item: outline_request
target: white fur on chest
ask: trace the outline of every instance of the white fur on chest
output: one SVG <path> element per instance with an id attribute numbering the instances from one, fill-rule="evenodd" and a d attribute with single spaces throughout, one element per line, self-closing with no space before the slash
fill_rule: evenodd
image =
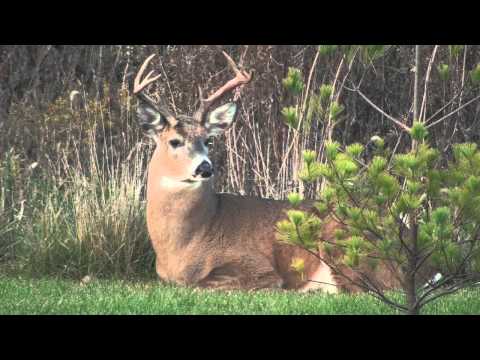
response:
<path id="1" fill-rule="evenodd" d="M 327 293 L 339 293 L 336 282 L 332 275 L 331 270 L 325 263 L 321 263 L 315 272 L 310 276 L 308 280 L 313 280 L 307 282 L 307 284 L 303 286 L 300 290 L 302 292 L 306 292 L 316 290 L 320 290 Z"/>
<path id="2" fill-rule="evenodd" d="M 159 184 L 162 187 L 171 190 L 195 189 L 201 186 L 202 182 L 203 181 L 196 181 L 191 183 L 179 181 L 168 177 L 160 177 Z"/>

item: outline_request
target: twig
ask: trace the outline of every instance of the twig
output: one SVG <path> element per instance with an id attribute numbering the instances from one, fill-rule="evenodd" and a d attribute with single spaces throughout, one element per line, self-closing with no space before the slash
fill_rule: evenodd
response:
<path id="1" fill-rule="evenodd" d="M 418 301 L 418 304 L 422 307 L 438 298 L 446 295 L 455 293 L 463 288 L 465 288 L 468 283 L 478 280 L 474 277 L 467 277 L 467 279 L 465 279 L 461 282 L 457 284 L 454 285 L 448 289 L 440 292 L 434 295 L 429 298 L 423 297 L 423 302 Z"/>
<path id="2" fill-rule="evenodd" d="M 315 280 L 307 279 L 308 283 L 309 282 L 315 283 L 328 285 L 338 287 L 338 284 L 336 284 L 325 282 Z"/>
<path id="3" fill-rule="evenodd" d="M 172 90 L 171 91 L 170 83 L 164 68 L 163 66 L 163 62 L 161 60 L 160 62 L 160 67 L 161 69 L 167 84 L 167 85 L 170 95 L 174 112 L 177 113 L 177 109 L 176 106 L 175 101 Z"/>
<path id="4" fill-rule="evenodd" d="M 462 100 L 463 89 L 465 85 L 465 77 L 466 61 L 467 49 L 467 45 L 465 45 L 464 48 L 464 52 L 463 63 L 462 72 L 461 87 L 462 91 L 460 92 L 460 96 L 459 103 L 461 106 Z"/>
<path id="5" fill-rule="evenodd" d="M 403 135 L 403 131 L 399 136 L 396 144 L 391 154 L 389 159 L 388 168 L 391 166 L 393 160 L 397 150 L 400 144 Z"/>
<path id="6" fill-rule="evenodd" d="M 432 121 L 434 117 L 438 115 L 440 113 L 446 108 L 454 102 L 460 95 L 460 98 L 463 94 L 464 89 L 465 85 L 463 85 L 459 93 L 454 96 L 449 102 L 444 105 L 432 115 L 427 119 L 426 119 L 424 123 L 426 124 Z M 468 91 L 467 93 L 469 93 Z"/>
<path id="7" fill-rule="evenodd" d="M 393 122 L 403 130 L 407 132 L 410 132 L 410 128 L 406 125 L 393 117 L 382 110 L 364 95 L 358 88 L 354 89 L 351 89 L 345 86 L 343 87 L 348 90 L 353 92 L 357 92 L 367 103 L 384 116 Z"/>
<path id="8" fill-rule="evenodd" d="M 475 101 L 479 99 L 480 99 L 480 95 L 469 101 L 463 105 L 459 107 L 455 110 L 446 115 L 439 119 L 434 122 L 433 122 L 426 126 L 427 129 L 432 127 L 445 120 L 451 116 L 458 112 Z"/>
<path id="9" fill-rule="evenodd" d="M 307 82 L 307 86 L 306 88 L 304 101 L 301 112 L 301 116 L 299 124 L 300 128 L 300 124 L 303 119 L 307 104 L 307 102 L 310 89 L 311 81 L 319 57 L 320 51 L 317 50 L 309 75 Z"/>
<path id="10" fill-rule="evenodd" d="M 348 69 L 346 74 L 343 79 L 339 89 L 336 95 L 335 100 L 338 102 L 339 99 L 342 91 L 344 87 L 345 82 L 348 77 L 350 73 L 354 62 L 360 48 L 358 47 L 357 47 L 353 56 L 352 57 L 352 58 L 348 65 Z"/>
<path id="11" fill-rule="evenodd" d="M 420 78 L 419 73 L 420 75 L 420 55 L 421 49 L 420 45 L 415 45 L 415 66 L 414 87 L 413 112 L 413 121 L 417 121 L 419 120 L 418 111 L 418 90 Z M 415 148 L 415 140 L 413 140 L 413 148 Z"/>
<path id="12" fill-rule="evenodd" d="M 424 91 L 421 108 L 419 118 L 421 119 L 423 115 L 423 122 L 425 122 L 426 110 L 426 102 L 427 96 L 428 84 L 430 77 L 431 70 L 437 51 L 439 46 L 435 45 L 434 49 L 431 56 L 427 69 L 425 82 L 424 87 Z"/>

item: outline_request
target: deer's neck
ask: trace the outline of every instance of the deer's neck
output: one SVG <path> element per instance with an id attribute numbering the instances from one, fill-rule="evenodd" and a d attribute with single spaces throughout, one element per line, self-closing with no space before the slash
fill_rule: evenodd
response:
<path id="1" fill-rule="evenodd" d="M 208 181 L 192 185 L 175 187 L 168 183 L 167 179 L 160 176 L 151 176 L 150 173 L 147 186 L 147 221 L 152 240 L 159 241 L 171 244 L 175 244 L 176 248 L 184 246 L 207 230 L 215 216 L 217 209 L 217 197 L 213 189 L 212 181 Z"/>

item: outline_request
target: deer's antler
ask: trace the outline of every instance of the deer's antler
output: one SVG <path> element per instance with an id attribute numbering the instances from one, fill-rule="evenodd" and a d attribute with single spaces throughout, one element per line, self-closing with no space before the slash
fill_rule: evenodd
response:
<path id="1" fill-rule="evenodd" d="M 154 76 L 156 77 L 151 77 L 154 72 L 152 69 L 148 74 L 147 74 L 143 80 L 141 80 L 141 76 L 142 77 L 145 70 L 149 63 L 155 56 L 155 54 L 152 54 L 147 58 L 141 66 L 134 80 L 134 93 L 136 94 L 142 91 L 146 86 L 155 81 L 160 77 L 160 75 Z"/>
<path id="2" fill-rule="evenodd" d="M 220 99 L 226 94 L 231 91 L 235 90 L 237 91 L 234 98 L 234 102 L 239 98 L 240 92 L 244 85 L 251 81 L 252 77 L 252 72 L 249 73 L 244 70 L 240 70 L 230 56 L 224 51 L 222 51 L 223 55 L 225 56 L 230 67 L 235 73 L 235 77 L 227 82 L 210 96 L 206 99 L 203 99 L 202 89 L 199 86 L 200 105 L 197 111 L 195 112 L 194 117 L 198 122 L 203 123 L 204 119 L 206 113 L 213 103 Z"/>
<path id="3" fill-rule="evenodd" d="M 147 58 L 141 66 L 134 80 L 134 88 L 133 93 L 141 98 L 152 106 L 164 115 L 168 119 L 174 119 L 167 106 L 163 101 L 157 102 L 147 95 L 144 91 L 147 86 L 157 80 L 161 76 L 159 75 L 153 76 L 155 70 L 151 70 L 142 80 L 143 74 L 149 63 L 154 58 L 156 54 L 152 54 Z"/>

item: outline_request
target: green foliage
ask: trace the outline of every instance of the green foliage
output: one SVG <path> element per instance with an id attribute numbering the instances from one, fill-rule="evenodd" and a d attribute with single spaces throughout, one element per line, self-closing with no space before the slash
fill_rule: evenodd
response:
<path id="1" fill-rule="evenodd" d="M 480 194 L 480 177 L 476 176 L 470 176 L 465 182 L 465 189 L 472 194 Z"/>
<path id="2" fill-rule="evenodd" d="M 393 167 L 400 175 L 408 178 L 414 176 L 420 172 L 427 171 L 433 164 L 437 159 L 440 153 L 435 149 L 430 148 L 427 144 L 420 144 L 416 152 L 411 152 L 403 154 L 398 154 L 394 156 L 393 161 Z"/>
<path id="3" fill-rule="evenodd" d="M 286 78 L 282 81 L 283 85 L 286 89 L 286 90 L 290 92 L 294 95 L 299 95 L 302 93 L 304 86 L 303 77 L 300 69 L 295 68 L 293 67 L 289 67 L 288 74 Z"/>
<path id="4" fill-rule="evenodd" d="M 308 106 L 307 113 L 305 120 L 305 125 L 307 132 L 310 128 L 310 125 L 315 115 L 321 115 L 323 111 L 322 105 L 321 103 L 320 96 L 313 93 L 310 93 L 310 98 L 308 102 Z"/>
<path id="5" fill-rule="evenodd" d="M 414 121 L 413 125 L 411 128 L 410 133 L 411 137 L 415 140 L 420 141 L 424 140 L 427 136 L 428 135 L 428 131 L 423 123 L 416 121 Z"/>
<path id="6" fill-rule="evenodd" d="M 290 244 L 299 245 L 308 249 L 315 249 L 317 245 L 316 241 L 322 224 L 321 220 L 316 216 L 312 214 L 306 214 L 305 212 L 297 210 L 289 210 L 287 213 L 288 220 L 283 220 L 277 223 L 277 231 L 276 235 L 278 240 Z"/>
<path id="7" fill-rule="evenodd" d="M 473 143 L 463 143 L 461 144 L 454 144 L 453 147 L 453 151 L 455 158 L 456 162 L 461 162 L 465 160 L 470 162 L 477 152 L 477 144 Z"/>
<path id="8" fill-rule="evenodd" d="M 363 237 L 359 236 L 351 236 L 348 240 L 339 241 L 339 244 L 343 245 L 345 250 L 345 254 L 342 260 L 344 264 L 352 268 L 356 268 L 360 265 L 360 261 L 365 258 L 368 254 L 369 248 L 368 243 Z"/>
<path id="9" fill-rule="evenodd" d="M 328 204 L 324 202 L 316 202 L 315 205 L 314 205 L 317 210 L 321 216 L 325 215 L 329 210 Z"/>
<path id="10" fill-rule="evenodd" d="M 305 118 L 304 125 L 304 129 L 308 131 L 310 130 L 310 126 L 314 116 L 317 116 L 319 121 L 325 121 L 327 117 L 330 117 L 333 121 L 337 120 L 338 116 L 344 111 L 344 107 L 336 102 L 335 101 L 331 102 L 332 95 L 334 90 L 333 85 L 329 84 L 322 84 L 319 89 L 317 93 L 310 92 L 308 100 L 308 106 Z"/>
<path id="11" fill-rule="evenodd" d="M 308 165 L 309 165 L 314 162 L 317 156 L 316 152 L 311 150 L 304 150 L 303 152 L 303 156 L 304 162 Z"/>
<path id="12" fill-rule="evenodd" d="M 406 153 L 408 154 L 399 154 L 395 155 L 393 165 L 394 163 L 394 169 L 400 174 L 406 177 L 411 176 L 412 174 L 412 170 L 416 168 L 418 163 L 418 159 L 415 155 L 411 153 Z"/>
<path id="13" fill-rule="evenodd" d="M 287 212 L 289 220 L 296 226 L 298 226 L 305 221 L 306 216 L 304 212 L 296 210 L 291 210 Z"/>
<path id="14" fill-rule="evenodd" d="M 290 193 L 287 198 L 288 198 L 288 200 L 293 207 L 298 207 L 301 203 L 303 200 L 303 199 L 300 194 L 296 193 Z"/>
<path id="15" fill-rule="evenodd" d="M 320 99 L 322 103 L 323 104 L 324 104 L 331 100 L 330 99 L 333 92 L 333 85 L 329 84 L 322 84 L 320 88 L 319 93 Z"/>
<path id="16" fill-rule="evenodd" d="M 362 48 L 363 62 L 367 64 L 371 62 L 373 62 L 384 56 L 385 52 L 388 48 L 388 46 L 382 45 L 363 45 Z"/>
<path id="17" fill-rule="evenodd" d="M 339 104 L 335 101 L 333 101 L 330 105 L 330 115 L 332 119 L 333 120 L 337 120 L 338 116 L 343 112 L 344 108 L 344 106 L 340 104 Z"/>
<path id="18" fill-rule="evenodd" d="M 382 172 L 377 176 L 375 177 L 374 181 L 375 187 L 379 189 L 379 194 L 386 196 L 386 199 L 391 199 L 396 196 L 399 190 L 400 186 L 397 178 L 386 172 Z"/>
<path id="19" fill-rule="evenodd" d="M 338 154 L 335 159 L 333 163 L 335 170 L 340 177 L 350 176 L 355 174 L 358 170 L 359 168 L 357 164 L 354 160 L 350 159 L 352 158 L 346 154 Z"/>
<path id="20" fill-rule="evenodd" d="M 373 179 L 375 179 L 382 172 L 386 169 L 387 164 L 387 160 L 384 158 L 379 156 L 375 156 L 372 160 L 368 167 L 369 176 Z"/>
<path id="21" fill-rule="evenodd" d="M 342 49 L 347 61 L 347 62 L 351 62 L 353 58 L 360 48 L 361 51 L 361 46 L 359 45 L 342 45 L 341 48 Z"/>
<path id="22" fill-rule="evenodd" d="M 448 46 L 450 57 L 457 57 L 464 48 L 464 45 L 450 45 Z"/>
<path id="23" fill-rule="evenodd" d="M 340 145 L 338 142 L 327 142 L 325 145 L 325 152 L 328 160 L 332 161 L 335 160 L 336 156 L 337 156 Z"/>
<path id="24" fill-rule="evenodd" d="M 407 193 L 404 193 L 399 196 L 398 202 L 394 206 L 394 213 L 398 216 L 405 214 L 410 213 L 418 209 L 422 204 L 424 198 Z"/>
<path id="25" fill-rule="evenodd" d="M 309 183 L 311 183 L 317 180 L 322 176 L 328 176 L 330 175 L 329 170 L 325 165 L 315 161 L 311 161 L 313 162 L 305 162 L 304 167 L 300 172 L 299 174 L 299 178 L 303 181 Z"/>
<path id="26" fill-rule="evenodd" d="M 480 63 L 476 65 L 476 66 L 470 73 L 471 80 L 472 82 L 475 86 L 480 84 Z"/>
<path id="27" fill-rule="evenodd" d="M 364 149 L 364 147 L 363 145 L 358 143 L 354 143 L 346 147 L 346 153 L 352 157 L 357 158 L 361 155 Z"/>
<path id="28" fill-rule="evenodd" d="M 294 129 L 298 129 L 299 121 L 297 114 L 297 109 L 294 107 L 286 107 L 282 109 L 282 115 L 284 116 L 284 120 L 287 125 Z"/>
<path id="29" fill-rule="evenodd" d="M 440 207 L 438 208 L 437 208 L 433 211 L 431 216 L 434 223 L 438 226 L 444 226 L 450 218 L 450 212 L 449 208 L 445 207 Z"/>
<path id="30" fill-rule="evenodd" d="M 303 279 L 305 268 L 305 263 L 303 259 L 299 258 L 293 258 L 291 263 L 291 267 L 295 272 L 300 273 Z"/>
<path id="31" fill-rule="evenodd" d="M 442 63 L 437 66 L 437 69 L 439 76 L 442 81 L 446 81 L 449 79 L 450 75 L 450 69 L 448 64 Z"/>
<path id="32" fill-rule="evenodd" d="M 426 190 L 429 197 L 433 199 L 437 199 L 440 193 L 440 191 L 442 184 L 442 174 L 439 170 L 433 169 L 431 169 L 427 171 L 426 184 Z"/>
<path id="33" fill-rule="evenodd" d="M 380 137 L 375 135 L 375 136 L 372 137 L 371 140 L 377 148 L 382 149 L 384 146 L 384 140 Z"/>
<path id="34" fill-rule="evenodd" d="M 315 162 L 316 155 L 312 152 L 304 152 L 305 176 L 301 179 L 310 180 L 323 178 L 325 184 L 315 205 L 321 216 L 329 215 L 347 226 L 335 235 L 335 243 L 321 243 L 320 248 L 329 255 L 336 248 L 341 250 L 341 264 L 353 270 L 362 268 L 362 264 L 373 270 L 378 266 L 380 257 L 401 265 L 398 269 L 400 278 L 406 276 L 406 264 L 411 254 L 409 248 L 415 243 L 416 258 L 421 258 L 427 254 L 429 261 L 421 264 L 420 268 L 431 266 L 446 274 L 458 274 L 480 266 L 480 247 L 478 233 L 480 226 L 480 152 L 474 143 L 457 144 L 453 145 L 453 158 L 446 167 L 439 159 L 440 152 L 424 141 L 408 152 L 396 154 L 390 163 L 384 155 L 376 155 L 364 165 L 357 160 L 364 147 L 360 144 L 351 144 L 343 150 L 338 142 L 325 143 L 326 164 Z M 281 223 L 284 241 L 313 249 L 317 240 L 313 236 L 321 230 L 321 223 L 315 223 L 315 231 L 306 232 L 304 236 L 299 235 L 298 228 L 311 219 L 309 214 L 299 211 L 288 214 L 288 219 Z M 415 123 L 410 134 L 417 140 L 424 140 L 427 132 L 423 124 Z M 463 261 L 470 251 L 469 261 Z M 382 139 L 375 139 L 382 145 Z"/>
<path id="35" fill-rule="evenodd" d="M 318 48 L 319 53 L 324 56 L 332 54 L 337 50 L 338 46 L 339 45 L 319 45 Z"/>

